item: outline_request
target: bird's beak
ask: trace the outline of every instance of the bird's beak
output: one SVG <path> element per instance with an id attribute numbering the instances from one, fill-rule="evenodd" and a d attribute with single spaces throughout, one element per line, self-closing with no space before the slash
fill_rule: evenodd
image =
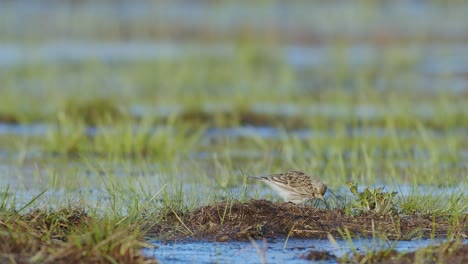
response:
<path id="1" fill-rule="evenodd" d="M 322 194 L 321 196 L 320 194 L 316 197 L 319 199 L 323 200 L 324 202 L 324 198 Z"/>

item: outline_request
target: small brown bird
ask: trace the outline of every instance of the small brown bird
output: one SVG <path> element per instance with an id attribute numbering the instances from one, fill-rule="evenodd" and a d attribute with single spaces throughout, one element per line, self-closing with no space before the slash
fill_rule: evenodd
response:
<path id="1" fill-rule="evenodd" d="M 300 171 L 289 170 L 288 172 L 284 173 L 274 174 L 267 176 L 251 177 L 262 181 L 269 185 L 273 189 L 282 197 L 287 201 L 292 203 L 299 204 L 303 203 L 307 201 L 312 201 L 318 198 L 323 200 L 323 196 L 327 190 L 327 186 L 317 179 Z"/>

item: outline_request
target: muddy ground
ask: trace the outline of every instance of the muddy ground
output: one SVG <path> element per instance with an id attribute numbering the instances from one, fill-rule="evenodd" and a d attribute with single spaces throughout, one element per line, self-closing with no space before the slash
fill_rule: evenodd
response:
<path id="1" fill-rule="evenodd" d="M 455 225 L 451 224 L 448 217 L 434 217 L 427 215 L 414 214 L 408 215 L 398 215 L 394 214 L 382 215 L 369 212 L 355 216 L 347 214 L 342 209 L 328 210 L 314 208 L 310 206 L 295 205 L 290 203 L 274 202 L 263 200 L 251 200 L 247 202 L 223 202 L 202 207 L 185 213 L 173 211 L 169 211 L 159 223 L 149 228 L 151 233 L 161 239 L 175 240 L 186 239 L 203 239 L 221 241 L 244 240 L 263 238 L 289 237 L 303 238 L 326 239 L 328 233 L 339 239 L 346 229 L 354 237 L 364 237 L 381 236 L 393 240 L 419 238 L 446 237 L 450 232 L 457 237 L 465 237 L 468 233 L 467 221 L 468 215 L 465 215 L 459 223 Z"/>
<path id="2" fill-rule="evenodd" d="M 338 239 L 342 238 L 341 232 L 348 229 L 352 236 L 369 237 L 374 235 L 394 239 L 426 238 L 431 237 L 446 237 L 450 233 L 459 239 L 467 239 L 467 216 L 458 219 L 458 224 L 452 224 L 448 218 L 417 215 L 380 215 L 368 213 L 357 216 L 350 215 L 341 210 L 326 210 L 286 203 L 275 203 L 264 200 L 251 200 L 247 202 L 223 202 L 198 208 L 191 211 L 182 212 L 168 208 L 156 215 L 146 215 L 145 226 L 140 223 L 126 227 L 110 226 L 98 219 L 92 219 L 83 209 L 66 209 L 53 212 L 34 211 L 28 214 L 0 217 L 0 263 L 108 263 L 109 259 L 124 263 L 157 263 L 156 259 L 143 255 L 140 249 L 143 244 L 143 237 L 133 235 L 135 229 L 144 228 L 143 234 L 156 236 L 160 239 L 173 240 L 211 240 L 221 241 L 248 240 L 252 238 L 264 238 L 271 239 L 287 237 L 326 239 L 328 232 Z M 385 251 L 361 256 L 357 255 L 347 256 L 347 259 L 337 258 L 329 252 L 311 251 L 302 257 L 310 260 L 331 259 L 339 262 L 384 263 L 411 263 L 420 259 L 450 263 L 468 263 L 468 245 L 459 243 L 446 243 L 403 255 L 395 251 Z"/>
<path id="3" fill-rule="evenodd" d="M 388 251 L 383 251 L 372 253 L 365 255 L 351 255 L 353 256 L 339 258 L 328 252 L 318 251 L 311 251 L 301 256 L 302 259 L 314 261 L 333 260 L 339 263 L 369 263 L 392 264 L 432 263 L 444 263 L 459 264 L 468 263 L 468 244 L 447 243 L 441 245 L 422 248 L 416 251 L 402 254 L 394 250 Z"/>

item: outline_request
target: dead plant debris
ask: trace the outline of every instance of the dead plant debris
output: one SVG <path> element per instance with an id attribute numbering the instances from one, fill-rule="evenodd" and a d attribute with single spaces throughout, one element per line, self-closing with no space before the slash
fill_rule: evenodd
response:
<path id="1" fill-rule="evenodd" d="M 308 206 L 295 205 L 290 203 L 272 202 L 265 200 L 250 200 L 246 202 L 227 201 L 201 207 L 192 211 L 183 213 L 169 212 L 158 225 L 151 228 L 150 233 L 163 239 L 204 239 L 221 241 L 246 240 L 250 238 L 277 237 L 286 237 L 326 239 L 328 232 L 339 239 L 343 231 L 347 230 L 352 236 L 363 237 L 370 237 L 374 235 L 381 235 L 393 240 L 401 240 L 415 238 L 445 237 L 450 227 L 448 220 L 442 217 L 436 218 L 415 214 L 410 215 L 380 214 L 373 212 L 368 212 L 355 216 L 347 214 L 342 209 L 328 210 L 315 208 Z M 468 232 L 466 222 L 461 229 L 460 235 L 465 236 Z"/>

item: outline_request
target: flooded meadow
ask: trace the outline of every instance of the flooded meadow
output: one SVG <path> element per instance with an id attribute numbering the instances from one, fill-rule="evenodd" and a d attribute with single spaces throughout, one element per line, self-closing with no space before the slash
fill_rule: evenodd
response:
<path id="1" fill-rule="evenodd" d="M 0 263 L 336 263 L 468 263 L 468 22 L 466 1 L 248 1 L 88 1 L 0 1 L 0 183 Z M 249 177 L 279 173 L 298 169 L 316 177 L 328 187 L 323 199 L 297 205 L 283 200 L 272 188 Z"/>

